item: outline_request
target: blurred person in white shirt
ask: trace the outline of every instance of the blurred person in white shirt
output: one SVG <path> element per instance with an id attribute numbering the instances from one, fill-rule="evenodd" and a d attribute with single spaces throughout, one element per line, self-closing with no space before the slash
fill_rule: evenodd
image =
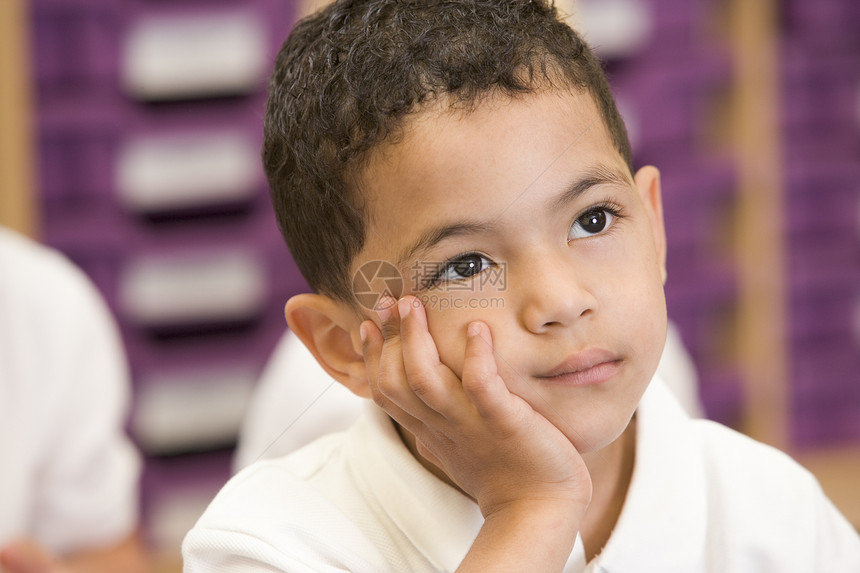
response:
<path id="1" fill-rule="evenodd" d="M 147 560 L 138 532 L 139 455 L 123 431 L 129 396 L 129 375 L 126 359 L 115 322 L 100 295 L 83 272 L 58 253 L 6 229 L 0 227 L 0 468 L 0 571 L 7 573 L 58 573 L 113 572 L 136 573 L 147 569 Z"/>

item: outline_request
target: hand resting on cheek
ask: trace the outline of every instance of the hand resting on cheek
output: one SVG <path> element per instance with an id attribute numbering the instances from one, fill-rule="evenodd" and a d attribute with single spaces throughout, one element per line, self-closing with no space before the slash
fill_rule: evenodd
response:
<path id="1" fill-rule="evenodd" d="M 487 325 L 479 321 L 469 324 L 461 379 L 440 360 L 436 345 L 429 331 L 424 307 L 416 297 L 405 297 L 379 313 L 382 323 L 382 331 L 369 319 L 361 325 L 364 358 L 373 398 L 400 426 L 415 437 L 417 453 L 439 468 L 463 491 L 477 502 L 485 518 L 512 510 L 532 511 L 545 506 L 571 522 L 579 522 L 591 499 L 592 485 L 588 471 L 579 453 L 563 433 L 520 397 L 510 392 L 498 372 L 491 334 Z"/>

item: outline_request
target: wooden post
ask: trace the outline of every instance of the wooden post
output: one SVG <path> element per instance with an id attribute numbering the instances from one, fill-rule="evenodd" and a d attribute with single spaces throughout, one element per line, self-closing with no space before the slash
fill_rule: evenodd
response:
<path id="1" fill-rule="evenodd" d="M 733 136 L 739 179 L 737 254 L 739 285 L 738 357 L 744 384 L 746 403 L 741 430 L 756 439 L 786 449 L 789 445 L 789 404 L 787 356 L 785 339 L 787 326 L 786 318 L 781 165 L 779 129 L 779 81 L 778 76 L 776 4 L 774 0 L 728 0 L 730 34 L 736 74 L 733 91 Z"/>
<path id="2" fill-rule="evenodd" d="M 0 224 L 17 230 L 29 236 L 35 236 L 37 232 L 37 212 L 35 196 L 34 137 L 32 114 L 33 109 L 30 76 L 28 8 L 26 0 L 0 0 Z"/>

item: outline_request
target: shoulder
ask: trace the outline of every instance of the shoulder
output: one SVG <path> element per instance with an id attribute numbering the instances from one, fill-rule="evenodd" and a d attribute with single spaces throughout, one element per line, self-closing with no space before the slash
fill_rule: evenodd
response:
<path id="1" fill-rule="evenodd" d="M 39 421 L 52 420 L 65 413 L 80 411 L 87 419 L 98 414 L 126 408 L 128 387 L 128 371 L 120 335 L 109 308 L 88 276 L 61 253 L 0 226 L 0 378 L 5 361 L 7 367 L 5 384 L 21 387 L 19 407 L 27 409 L 30 416 L 40 411 Z M 95 398 L 102 408 L 92 409 Z M 30 399 L 40 406 L 37 410 L 29 403 Z"/>
<path id="2" fill-rule="evenodd" d="M 725 480 L 738 481 L 752 486 L 766 482 L 769 488 L 774 488 L 773 478 L 781 475 L 780 483 L 785 483 L 789 487 L 817 488 L 817 483 L 813 475 L 783 451 L 753 439 L 739 432 L 713 421 L 701 419 L 689 420 L 689 427 L 700 448 L 708 475 Z"/>
<path id="3" fill-rule="evenodd" d="M 787 454 L 714 422 L 696 420 L 691 423 L 701 443 L 707 484 L 708 516 L 712 531 L 721 531 L 722 536 L 743 540 L 744 545 L 756 549 L 745 552 L 749 559 L 774 559 L 779 555 L 794 561 L 790 566 L 805 568 L 800 564 L 808 564 L 807 570 L 860 570 L 860 537 L 827 497 L 815 477 Z"/>
<path id="4" fill-rule="evenodd" d="M 642 424 L 637 435 L 638 442 L 637 455 L 643 455 L 651 461 L 657 459 L 672 468 L 700 467 L 701 478 L 709 489 L 726 489 L 726 494 L 761 489 L 776 496 L 786 491 L 801 489 L 805 491 L 813 491 L 819 489 L 813 476 L 785 453 L 714 421 L 689 417 L 662 383 L 655 380 L 644 397 L 639 412 Z"/>
<path id="5" fill-rule="evenodd" d="M 213 500 L 198 524 L 218 522 L 222 518 L 233 519 L 240 516 L 264 519 L 271 515 L 282 517 L 287 509 L 297 509 L 313 497 L 313 503 L 319 503 L 325 496 L 317 487 L 316 481 L 325 479 L 335 473 L 343 444 L 343 435 L 339 433 L 325 436 L 287 456 L 256 462 L 242 470 L 229 480 Z"/>
<path id="6" fill-rule="evenodd" d="M 780 527 L 793 522 L 792 531 L 811 534 L 821 505 L 829 502 L 812 474 L 784 452 L 712 421 L 692 420 L 690 426 L 694 437 L 699 444 L 709 502 L 709 515 L 718 516 L 725 523 L 743 523 L 740 528 Z"/>
<path id="7" fill-rule="evenodd" d="M 71 346 L 79 347 L 93 337 L 101 344 L 110 346 L 109 351 L 114 353 L 119 336 L 110 311 L 97 288 L 86 274 L 59 251 L 45 246 L 7 229 L 0 228 L 0 308 L 5 328 L 13 329 L 17 337 L 35 341 L 41 349 L 48 345 L 59 353 Z"/>
<path id="8" fill-rule="evenodd" d="M 665 539 L 684 542 L 689 563 L 703 560 L 714 565 L 715 570 L 772 570 L 776 571 L 857 570 L 844 565 L 860 561 L 860 539 L 826 496 L 813 475 L 785 453 L 712 421 L 689 418 L 659 383 L 646 393 L 637 432 L 636 467 L 625 507 L 619 524 L 631 526 L 623 542 L 649 552 L 649 547 L 662 547 Z M 692 567 L 672 568 L 668 570 L 697 570 Z M 679 560 L 685 555 L 676 551 L 673 555 Z M 641 528 L 647 516 L 647 532 Z M 660 515 L 662 519 L 655 521 L 653 515 Z"/>
<path id="9" fill-rule="evenodd" d="M 89 299 L 94 288 L 84 273 L 73 264 L 60 252 L 35 242 L 8 229 L 0 228 L 0 266 L 4 291 L 13 295 L 29 296 L 35 300 L 40 300 L 40 295 L 49 293 L 65 297 L 70 296 Z"/>
<path id="10" fill-rule="evenodd" d="M 686 419 L 674 428 L 688 446 L 685 457 L 679 464 L 694 464 L 701 482 L 702 494 L 706 499 L 707 515 L 711 527 L 763 528 L 770 528 L 789 521 L 805 521 L 794 528 L 799 532 L 810 524 L 819 504 L 826 499 L 814 476 L 784 452 L 753 439 L 739 432 L 715 422 L 702 419 Z"/>
<path id="11" fill-rule="evenodd" d="M 223 487 L 183 542 L 183 555 L 187 571 L 248 571 L 256 567 L 263 570 L 316 571 L 340 570 L 361 571 L 386 571 L 387 566 L 376 548 L 349 517 L 339 507 L 337 496 L 358 496 L 346 466 L 345 434 L 338 433 L 323 437 L 288 456 L 254 463 L 237 474 Z"/>

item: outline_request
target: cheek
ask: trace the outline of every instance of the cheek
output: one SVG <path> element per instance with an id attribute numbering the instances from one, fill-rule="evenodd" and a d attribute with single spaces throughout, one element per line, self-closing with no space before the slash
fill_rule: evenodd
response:
<path id="1" fill-rule="evenodd" d="M 639 356 L 644 370 L 649 370 L 652 365 L 655 369 L 661 354 L 665 339 L 666 327 L 666 305 L 660 271 L 655 258 L 640 255 L 638 259 L 629 261 L 627 279 L 616 284 L 615 293 L 610 296 L 617 303 L 606 310 L 612 315 L 611 321 L 618 326 L 616 332 L 625 333 L 622 338 L 632 353 Z M 634 289 L 629 285 L 637 285 Z"/>
<path id="2" fill-rule="evenodd" d="M 422 296 L 427 316 L 429 331 L 435 342 L 441 361 L 455 372 L 456 376 L 461 377 L 468 326 L 472 321 L 480 321 L 486 323 L 493 337 L 494 347 L 498 350 L 503 342 L 502 337 L 512 331 L 505 318 L 505 300 L 501 296 L 495 303 L 489 303 L 486 296 L 469 296 L 446 294 Z"/>

